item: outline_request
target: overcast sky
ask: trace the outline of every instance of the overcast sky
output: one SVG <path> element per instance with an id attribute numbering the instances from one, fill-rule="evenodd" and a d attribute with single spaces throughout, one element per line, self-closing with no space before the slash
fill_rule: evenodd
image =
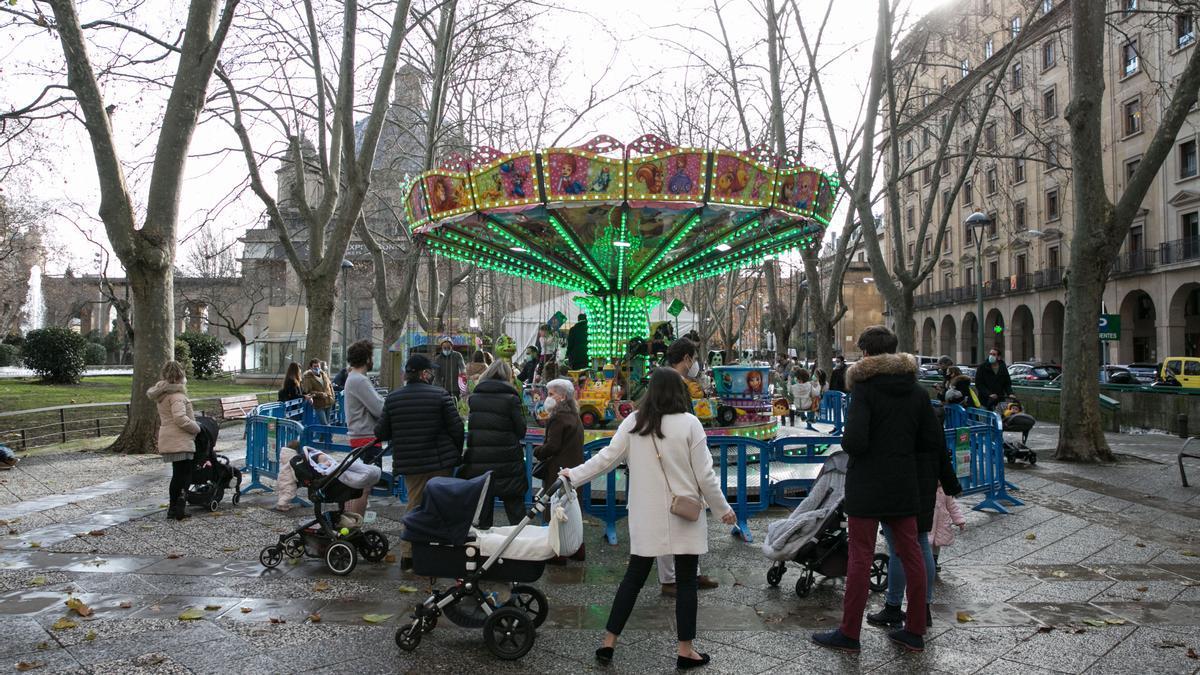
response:
<path id="1" fill-rule="evenodd" d="M 556 0 L 562 11 L 548 14 L 543 25 L 530 29 L 541 39 L 567 45 L 570 62 L 579 75 L 562 89 L 567 100 L 583 100 L 590 83 L 613 61 L 606 81 L 614 84 L 660 71 L 675 72 L 687 62 L 686 54 L 669 43 L 697 39 L 680 25 L 717 30 L 710 0 Z M 64 209 L 64 215 L 51 217 L 52 244 L 60 255 L 50 265 L 50 272 L 60 272 L 68 264 L 78 270 L 93 271 L 96 248 L 81 239 L 73 220 L 103 242 L 102 228 L 94 217 L 98 201 L 94 164 L 85 133 L 78 122 L 68 119 L 52 123 L 39 165 L 31 165 L 6 185 L 8 195 L 16 188 L 41 199 L 76 204 Z M 237 143 L 223 123 L 210 121 L 198 127 L 187 168 L 180 213 L 181 261 L 192 243 L 188 239 L 206 220 L 214 223 L 217 231 L 229 241 L 258 222 L 261 205 L 249 191 L 227 198 L 245 178 L 244 159 L 220 151 Z M 851 119 L 857 115 L 867 77 L 876 6 L 875 0 L 842 0 L 833 11 L 826 54 L 847 51 L 825 77 L 836 118 Z M 156 139 L 156 122 L 161 108 L 130 95 L 128 89 L 121 94 L 113 121 L 126 158 L 147 157 Z M 51 63 L 58 54 L 52 36 L 44 35 L 0 46 L 0 78 L 6 71 L 26 73 L 2 100 L 11 106 L 21 94 L 45 85 L 27 75 L 34 66 Z M 630 100 L 638 95 L 634 92 L 598 110 L 565 140 L 576 143 L 600 131 L 627 142 L 642 133 Z M 735 45 L 753 43 L 764 31 L 760 17 L 740 0 L 727 0 L 726 26 Z M 914 14 L 922 14 L 945 0 L 913 0 Z M 820 12 L 825 3 L 800 0 L 802 11 Z M 273 179 L 274 166 L 265 167 L 264 178 Z M 175 0 L 149 0 L 153 3 L 176 5 Z M 698 44 L 698 49 L 710 52 L 717 46 Z M 136 189 L 147 181 L 134 179 Z"/>

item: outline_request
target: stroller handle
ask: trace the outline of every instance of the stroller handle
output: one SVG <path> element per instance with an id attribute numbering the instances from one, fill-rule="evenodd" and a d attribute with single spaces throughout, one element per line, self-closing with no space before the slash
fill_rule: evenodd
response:
<path id="1" fill-rule="evenodd" d="M 569 480 L 563 476 L 559 476 L 553 483 L 548 486 L 543 486 L 535 498 L 535 501 L 540 501 L 551 495 L 561 491 L 565 493 L 566 491 L 574 489 Z"/>

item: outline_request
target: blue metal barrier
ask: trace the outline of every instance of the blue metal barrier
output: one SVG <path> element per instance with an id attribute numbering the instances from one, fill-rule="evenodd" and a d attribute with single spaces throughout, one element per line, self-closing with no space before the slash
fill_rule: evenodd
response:
<path id="1" fill-rule="evenodd" d="M 261 477 L 265 476 L 274 479 L 278 478 L 281 449 L 292 441 L 300 440 L 305 428 L 297 421 L 266 416 L 255 415 L 246 419 L 246 454 L 245 467 L 250 473 L 250 482 L 240 490 L 243 494 L 255 489 L 271 491 L 270 487 L 261 482 Z"/>
<path id="2" fill-rule="evenodd" d="M 965 409 L 958 405 L 946 405 L 944 409 L 944 423 L 946 444 L 957 472 L 967 474 L 960 477 L 964 495 L 982 493 L 985 497 L 973 510 L 991 509 L 1002 514 L 1010 513 L 1005 504 L 1012 506 L 1022 506 L 1023 502 L 1007 493 L 1009 489 L 1017 489 L 1005 480 L 1005 460 L 1003 452 L 1003 441 L 999 416 L 989 411 L 975 408 Z M 957 451 L 959 437 L 962 433 L 966 435 L 966 441 L 969 447 L 969 470 L 960 471 L 960 458 Z"/>
<path id="3" fill-rule="evenodd" d="M 273 402 L 258 405 L 255 409 L 253 415 L 289 419 L 298 421 L 302 421 L 304 413 L 304 407 L 305 403 L 304 399 L 300 398 L 282 402 Z"/>
<path id="4" fill-rule="evenodd" d="M 734 436 L 708 437 L 708 449 L 719 451 L 718 479 L 723 493 L 729 495 L 730 454 L 732 450 L 735 455 L 735 498 L 731 504 L 737 517 L 737 521 L 732 533 L 741 537 L 744 541 L 752 542 L 753 538 L 747 522 L 750 516 L 765 510 L 771 504 L 771 492 L 769 471 L 772 449 L 770 445 L 753 439 Z M 748 490 L 748 465 L 752 460 L 757 462 L 758 480 L 758 496 L 752 499 Z"/>
<path id="5" fill-rule="evenodd" d="M 850 397 L 845 393 L 837 391 L 828 391 L 822 394 L 819 408 L 815 422 L 834 425 L 829 435 L 837 436 L 842 434 L 845 420 L 845 415 Z"/>
<path id="6" fill-rule="evenodd" d="M 771 444 L 771 463 L 779 465 L 823 465 L 831 453 L 830 448 L 841 444 L 841 436 L 811 437 L 787 437 L 774 440 Z M 790 508 L 795 508 L 807 494 L 815 482 L 816 474 L 811 477 L 791 478 L 771 481 L 771 503 Z"/>
<path id="7" fill-rule="evenodd" d="M 603 521 L 605 525 L 605 537 L 608 543 L 614 546 L 617 542 L 616 525 L 617 521 L 628 516 L 627 498 L 628 480 L 628 471 L 622 465 L 608 472 L 605 476 L 605 498 L 603 504 L 594 504 L 591 494 L 591 482 L 581 487 L 581 507 L 584 512 Z M 611 438 L 601 438 L 584 445 L 584 460 L 586 461 L 593 455 L 609 445 Z M 618 501 L 618 471 L 626 471 L 624 490 L 624 498 Z"/>

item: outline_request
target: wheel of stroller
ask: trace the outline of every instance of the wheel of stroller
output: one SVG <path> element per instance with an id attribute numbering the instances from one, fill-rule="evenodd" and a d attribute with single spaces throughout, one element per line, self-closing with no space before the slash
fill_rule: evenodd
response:
<path id="1" fill-rule="evenodd" d="M 535 628 L 541 627 L 548 615 L 549 608 L 548 599 L 538 588 L 526 585 L 515 585 L 511 590 L 510 598 L 504 603 L 504 607 L 515 607 L 523 610 L 533 618 Z"/>
<path id="2" fill-rule="evenodd" d="M 770 567 L 767 573 L 767 581 L 770 586 L 775 587 L 780 584 L 785 572 L 785 567 L 780 565 Z"/>
<path id="3" fill-rule="evenodd" d="M 870 571 L 870 589 L 874 592 L 881 592 L 887 590 L 888 580 L 888 565 L 890 558 L 889 554 L 880 553 L 876 553 L 873 560 Z"/>
<path id="4" fill-rule="evenodd" d="M 283 550 L 277 546 L 268 546 L 260 551 L 260 563 L 267 568 L 274 568 L 279 565 L 283 558 Z"/>
<path id="5" fill-rule="evenodd" d="M 354 547 L 343 541 L 337 541 L 330 545 L 326 552 L 325 559 L 328 569 L 336 575 L 344 576 L 352 572 L 357 563 L 357 553 Z"/>
<path id="6" fill-rule="evenodd" d="M 235 491 L 231 497 L 231 504 L 235 505 L 239 504 L 240 500 L 240 493 Z"/>
<path id="7" fill-rule="evenodd" d="M 804 574 L 796 581 L 795 590 L 797 596 L 803 598 L 808 596 L 815 584 L 814 578 L 811 572 Z"/>
<path id="8" fill-rule="evenodd" d="M 298 536 L 293 536 L 283 542 L 283 551 L 289 558 L 300 558 L 304 556 L 305 552 L 305 546 L 302 538 Z"/>
<path id="9" fill-rule="evenodd" d="M 432 631 L 436 628 L 438 621 L 437 615 L 429 613 L 422 616 L 420 620 L 420 629 L 422 633 L 428 633 Z"/>
<path id="10" fill-rule="evenodd" d="M 422 634 L 420 627 L 409 624 L 398 629 L 395 634 L 395 641 L 397 646 L 401 649 L 407 652 L 414 651 L 420 643 Z"/>
<path id="11" fill-rule="evenodd" d="M 219 504 L 214 500 L 209 502 L 207 506 L 210 512 L 217 512 Z"/>
<path id="12" fill-rule="evenodd" d="M 532 617 L 524 611 L 515 607 L 501 607 L 491 614 L 485 622 L 483 629 L 484 643 L 494 656 L 504 660 L 517 660 L 530 651 L 536 638 L 536 631 Z"/>
<path id="13" fill-rule="evenodd" d="M 386 556 L 389 550 L 389 543 L 386 537 L 380 532 L 373 530 L 368 530 L 363 532 L 362 540 L 359 549 L 365 559 L 371 563 L 382 561 Z"/>
<path id="14" fill-rule="evenodd" d="M 1028 456 L 1028 461 L 1030 465 L 1035 465 L 1037 462 L 1037 456 L 1035 451 L 1029 451 Z"/>

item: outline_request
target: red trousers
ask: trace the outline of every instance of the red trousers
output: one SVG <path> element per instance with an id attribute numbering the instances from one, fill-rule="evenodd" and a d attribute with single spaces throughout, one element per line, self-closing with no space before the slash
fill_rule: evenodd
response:
<path id="1" fill-rule="evenodd" d="M 869 594 L 869 579 L 880 519 L 849 516 L 848 520 L 849 528 L 849 554 L 843 606 L 843 617 L 840 629 L 844 635 L 855 640 L 859 639 L 863 617 Z M 916 517 L 909 517 L 885 520 L 892 528 L 896 553 L 900 558 L 907 581 L 907 599 L 906 630 L 923 636 L 926 629 L 926 580 L 923 555 L 917 537 Z"/>

